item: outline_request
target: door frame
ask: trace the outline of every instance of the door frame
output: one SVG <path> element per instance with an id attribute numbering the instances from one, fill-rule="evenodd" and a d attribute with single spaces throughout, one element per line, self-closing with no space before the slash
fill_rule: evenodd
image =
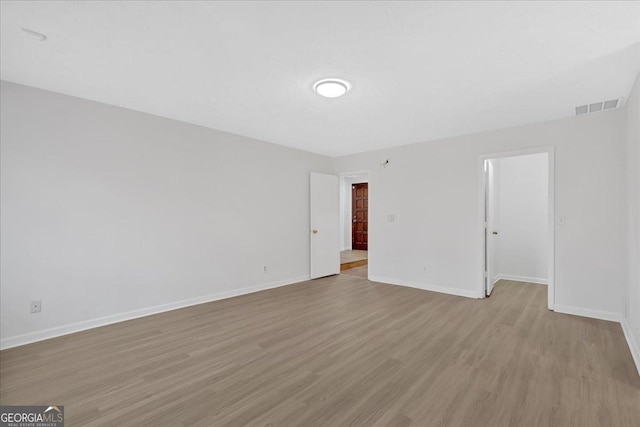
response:
<path id="1" fill-rule="evenodd" d="M 372 210 L 371 195 L 371 190 L 372 186 L 371 177 L 371 173 L 369 169 L 364 169 L 360 170 L 357 170 L 341 172 L 336 174 L 341 178 L 346 177 L 354 175 L 366 176 L 368 187 L 368 236 L 367 253 L 368 251 L 367 274 L 369 278 L 371 276 L 372 254 L 371 240 L 372 230 L 372 223 L 371 221 L 373 209 Z M 351 229 L 351 224 L 349 224 L 349 228 Z"/>
<path id="2" fill-rule="evenodd" d="M 478 298 L 486 298 L 485 282 L 484 278 L 485 270 L 485 231 L 484 227 L 485 217 L 485 198 L 486 176 L 484 170 L 484 164 L 485 160 L 520 156 L 534 154 L 548 154 L 548 241 L 547 245 L 548 255 L 548 302 L 547 306 L 549 310 L 554 310 L 555 304 L 555 184 L 555 171 L 554 146 L 543 146 L 539 147 L 503 152 L 499 152 L 483 154 L 478 157 L 478 217 L 479 266 L 480 278 L 478 286 Z"/>

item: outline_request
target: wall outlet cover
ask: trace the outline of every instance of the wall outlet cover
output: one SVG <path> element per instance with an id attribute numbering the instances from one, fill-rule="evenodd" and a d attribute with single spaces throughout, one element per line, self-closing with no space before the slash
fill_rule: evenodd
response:
<path id="1" fill-rule="evenodd" d="M 33 313 L 40 313 L 42 308 L 42 305 L 40 300 L 36 300 L 38 301 L 33 301 L 32 300 L 30 308 L 31 306 L 30 312 Z"/>

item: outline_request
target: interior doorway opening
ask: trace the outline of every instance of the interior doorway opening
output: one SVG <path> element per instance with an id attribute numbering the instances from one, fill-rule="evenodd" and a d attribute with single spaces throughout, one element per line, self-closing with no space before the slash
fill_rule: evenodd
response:
<path id="1" fill-rule="evenodd" d="M 549 148 L 482 156 L 480 166 L 482 179 L 480 215 L 481 219 L 483 264 L 481 297 L 491 296 L 496 286 L 514 286 L 525 283 L 547 286 L 548 308 L 553 310 L 554 300 L 554 267 L 553 242 L 554 238 L 553 173 L 553 151 Z"/>
<path id="2" fill-rule="evenodd" d="M 366 252 L 368 249 L 368 183 L 356 183 L 352 184 L 351 199 L 352 204 L 351 217 L 352 219 L 351 224 L 352 250 L 362 251 Z"/>
<path id="3" fill-rule="evenodd" d="M 369 254 L 369 185 L 368 172 L 342 174 L 340 178 L 340 202 L 341 268 L 341 274 L 368 277 Z"/>

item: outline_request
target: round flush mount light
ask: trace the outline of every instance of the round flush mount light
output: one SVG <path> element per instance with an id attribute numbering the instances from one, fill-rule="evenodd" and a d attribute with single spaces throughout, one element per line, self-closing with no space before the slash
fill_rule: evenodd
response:
<path id="1" fill-rule="evenodd" d="M 324 79 L 319 81 L 314 84 L 314 89 L 319 95 L 330 98 L 334 98 L 339 97 L 345 94 L 349 91 L 350 87 L 349 83 L 343 80 L 339 79 Z"/>

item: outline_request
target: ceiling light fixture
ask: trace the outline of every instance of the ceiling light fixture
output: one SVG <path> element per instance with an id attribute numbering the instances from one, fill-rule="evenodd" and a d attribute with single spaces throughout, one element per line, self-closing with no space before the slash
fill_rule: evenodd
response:
<path id="1" fill-rule="evenodd" d="M 345 94 L 349 91 L 350 87 L 349 83 L 343 80 L 339 79 L 324 79 L 319 81 L 314 84 L 314 89 L 319 95 L 330 98 L 334 98 L 339 97 Z"/>

